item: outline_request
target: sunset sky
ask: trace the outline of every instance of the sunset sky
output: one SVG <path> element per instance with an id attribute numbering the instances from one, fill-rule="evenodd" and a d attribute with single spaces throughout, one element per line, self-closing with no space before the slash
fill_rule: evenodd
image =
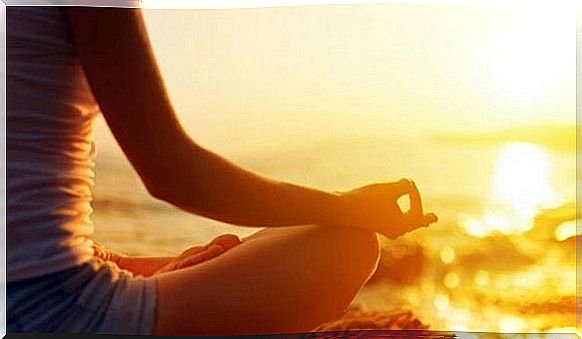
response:
<path id="1" fill-rule="evenodd" d="M 575 258 L 567 240 L 576 235 L 576 121 L 576 13 L 556 6 L 532 5 L 523 1 L 524 7 L 446 4 L 356 4 L 237 9 L 144 9 L 148 31 L 176 112 L 194 140 L 232 161 L 268 177 L 332 191 L 342 191 L 368 183 L 414 178 L 422 193 L 424 209 L 439 214 L 439 222 L 426 230 L 419 230 L 410 237 L 424 246 L 428 270 L 421 282 L 407 290 L 378 289 L 362 299 L 364 305 L 388 308 L 408 302 L 433 329 L 526 332 L 574 324 Z M 168 253 L 195 240 L 205 240 L 226 231 L 244 235 L 245 229 L 194 217 L 154 202 L 120 153 L 100 119 L 96 137 L 98 145 L 96 199 L 96 221 L 102 240 L 132 253 Z M 514 308 L 517 304 L 528 310 L 560 297 L 571 313 L 524 313 Z M 535 259 L 532 265 L 497 258 L 515 246 Z M 143 0 L 150 7 L 177 4 Z M 555 331 L 573 332 L 572 327 L 559 328 Z M 443 253 L 452 253 L 452 259 L 443 260 Z M 121 234 L 118 225 L 129 225 Z M 129 244 L 127 238 L 140 239 Z"/>
<path id="2" fill-rule="evenodd" d="M 170 94 L 180 118 L 196 140 L 218 151 L 235 154 L 241 150 L 353 137 L 395 137 L 495 129 L 548 123 L 575 124 L 575 26 L 574 13 L 552 7 L 425 4 L 357 4 L 222 10 L 144 9 L 150 36 Z"/>

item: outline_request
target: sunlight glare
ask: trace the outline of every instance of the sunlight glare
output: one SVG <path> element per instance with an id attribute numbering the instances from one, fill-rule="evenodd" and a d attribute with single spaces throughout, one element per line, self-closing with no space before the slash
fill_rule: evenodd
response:
<path id="1" fill-rule="evenodd" d="M 435 297 L 433 303 L 436 308 L 440 311 L 444 311 L 448 310 L 449 306 L 449 300 L 448 296 L 442 293 L 438 293 Z"/>
<path id="2" fill-rule="evenodd" d="M 498 275 L 498 276 L 495 283 L 497 289 L 502 290 L 504 290 L 508 288 L 509 286 L 509 278 L 506 274 L 502 273 Z"/>
<path id="3" fill-rule="evenodd" d="M 497 202 L 509 204 L 514 211 L 518 212 L 521 216 L 530 217 L 536 213 L 538 207 L 546 207 L 555 204 L 556 198 L 552 187 L 550 183 L 550 178 L 551 168 L 547 153 L 543 148 L 532 144 L 520 143 L 512 143 L 503 148 L 498 161 L 498 165 L 493 180 L 493 197 Z"/>
<path id="4" fill-rule="evenodd" d="M 455 257 L 456 254 L 454 249 L 449 246 L 445 246 L 441 251 L 440 254 L 440 258 L 443 263 L 448 264 L 452 263 L 454 261 Z"/>
<path id="5" fill-rule="evenodd" d="M 519 318 L 512 316 L 507 316 L 499 322 L 499 330 L 506 333 L 511 332 L 519 332 L 523 330 L 524 328 L 524 322 Z"/>
<path id="6" fill-rule="evenodd" d="M 575 53 L 575 30 L 572 24 L 576 22 L 575 15 L 567 7 L 548 4 L 533 4 L 528 3 L 516 7 L 512 27 L 504 29 L 504 39 L 501 46 L 497 48 L 498 54 L 493 61 L 493 70 L 497 75 L 501 85 L 506 92 L 514 98 L 516 94 L 527 97 L 535 91 L 539 91 L 565 73 L 567 63 L 565 59 L 570 54 L 563 51 Z"/>
<path id="7" fill-rule="evenodd" d="M 459 286 L 460 280 L 459 274 L 455 272 L 448 272 L 444 278 L 444 284 L 447 288 L 452 289 L 453 289 Z"/>
<path id="8" fill-rule="evenodd" d="M 457 309 L 452 309 L 450 312 L 451 317 L 448 321 L 448 327 L 456 331 L 469 331 L 468 325 L 470 321 L 470 313 L 467 309 L 459 308 Z"/>
<path id="9" fill-rule="evenodd" d="M 555 234 L 556 240 L 561 241 L 563 241 L 569 238 L 577 235 L 576 225 L 576 221 L 572 220 L 564 222 L 556 227 Z"/>
<path id="10" fill-rule="evenodd" d="M 487 204 L 486 211 L 482 217 L 461 216 L 460 223 L 468 234 L 478 237 L 483 237 L 498 231 L 505 235 L 520 233 L 530 230 L 533 225 L 533 219 L 541 208 L 555 207 L 559 203 L 551 183 L 552 168 L 547 151 L 540 146 L 524 143 L 509 143 L 501 149 L 496 168 L 491 181 L 491 192 Z"/>
<path id="11" fill-rule="evenodd" d="M 489 272 L 485 270 L 479 270 L 475 275 L 475 283 L 477 286 L 484 287 L 488 285 L 490 280 Z"/>

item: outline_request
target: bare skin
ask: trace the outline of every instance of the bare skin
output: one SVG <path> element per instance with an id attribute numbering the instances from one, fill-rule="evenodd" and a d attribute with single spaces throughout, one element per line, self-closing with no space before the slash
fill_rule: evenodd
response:
<path id="1" fill-rule="evenodd" d="M 181 334 L 242 334 L 305 331 L 340 314 L 350 302 L 375 269 L 379 251 L 376 232 L 393 238 L 435 222 L 438 218 L 432 213 L 424 213 L 419 193 L 412 180 L 372 184 L 343 193 L 332 193 L 266 178 L 234 164 L 201 146 L 190 138 L 179 123 L 165 88 L 151 48 L 140 9 L 86 8 L 70 7 L 68 14 L 78 55 L 97 101 L 114 136 L 152 196 L 195 214 L 240 226 L 263 226 L 268 228 L 221 253 L 193 248 L 172 259 L 127 258 L 121 265 L 154 278 L 157 285 L 157 314 L 153 333 L 158 335 Z M 397 199 L 409 194 L 411 210 L 404 212 L 398 207 Z"/>
<path id="2" fill-rule="evenodd" d="M 119 256 L 112 260 L 121 268 L 131 271 L 135 275 L 139 275 L 148 277 L 157 274 L 190 267 L 216 257 L 236 246 L 240 244 L 241 240 L 236 235 L 230 234 L 224 234 L 214 239 L 205 246 L 194 246 L 189 248 L 176 257 L 153 257 Z"/>

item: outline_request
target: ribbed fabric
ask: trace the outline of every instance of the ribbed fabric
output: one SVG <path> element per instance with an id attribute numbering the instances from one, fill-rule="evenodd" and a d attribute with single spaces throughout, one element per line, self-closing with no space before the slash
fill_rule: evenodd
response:
<path id="1" fill-rule="evenodd" d="M 93 255 L 90 237 L 93 232 L 93 226 L 90 219 L 93 179 L 93 156 L 95 151 L 92 138 L 93 122 L 99 110 L 76 54 L 64 7 L 10 7 L 6 9 L 7 24 L 7 115 L 6 119 L 7 179 L 7 281 L 11 282 L 40 276 L 64 270 L 88 261 Z"/>
<path id="2" fill-rule="evenodd" d="M 93 180 L 93 158 L 95 151 L 92 136 L 94 118 L 100 112 L 75 51 L 65 11 L 63 7 L 7 7 L 7 131 L 6 135 L 7 167 L 7 332 L 34 332 L 132 334 L 150 334 L 154 323 L 156 302 L 155 280 L 135 276 L 115 265 L 95 258 L 90 237 L 94 231 L 90 217 Z"/>

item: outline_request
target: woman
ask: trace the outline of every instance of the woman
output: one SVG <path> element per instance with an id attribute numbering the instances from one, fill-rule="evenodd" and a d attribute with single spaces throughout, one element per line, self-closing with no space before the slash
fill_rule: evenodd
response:
<path id="1" fill-rule="evenodd" d="M 183 334 L 239 334 L 307 331 L 340 315 L 375 269 L 379 252 L 376 231 L 393 238 L 436 221 L 435 214 L 423 214 L 419 193 L 411 180 L 369 185 L 340 195 L 268 179 L 239 167 L 197 144 L 186 134 L 175 115 L 153 55 L 139 9 L 31 7 L 7 7 L 7 210 L 8 332 L 74 332 L 172 335 Z M 93 141 L 91 135 L 94 118 L 101 111 L 115 137 L 152 196 L 198 215 L 242 226 L 265 226 L 264 230 L 242 241 L 231 235 L 221 236 L 205 246 L 189 248 L 176 258 L 137 258 L 116 256 L 92 242 L 91 202 Z M 395 200 L 408 193 L 411 209 L 402 213 Z"/>

